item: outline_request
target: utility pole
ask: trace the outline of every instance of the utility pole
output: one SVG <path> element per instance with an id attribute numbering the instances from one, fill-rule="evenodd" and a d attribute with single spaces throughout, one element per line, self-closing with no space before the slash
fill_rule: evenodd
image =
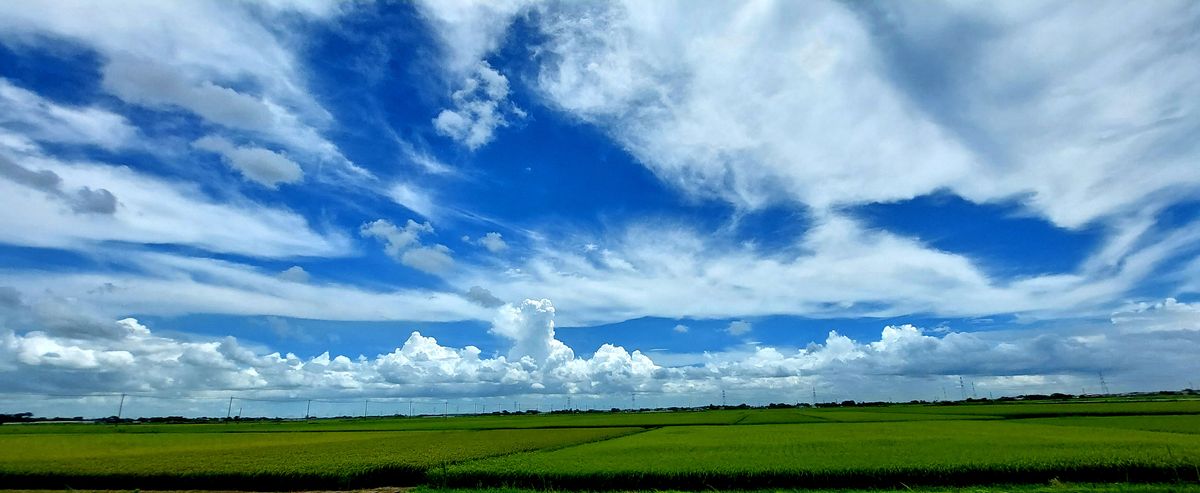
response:
<path id="1" fill-rule="evenodd" d="M 117 417 L 119 422 L 121 418 L 123 411 L 123 404 L 126 397 L 126 393 L 122 393 L 120 399 L 120 400 Z"/>
<path id="2" fill-rule="evenodd" d="M 368 403 L 369 399 L 364 399 L 364 411 L 363 416 L 365 419 L 368 415 Z"/>
<path id="3" fill-rule="evenodd" d="M 227 410 L 227 420 L 231 419 L 231 414 L 233 399 L 235 399 L 231 396 L 229 400 L 229 402 Z"/>
<path id="4" fill-rule="evenodd" d="M 311 415 L 310 410 L 311 412 L 311 404 L 312 400 L 310 398 L 307 402 L 305 417 L 306 421 L 307 420 L 309 419 Z"/>

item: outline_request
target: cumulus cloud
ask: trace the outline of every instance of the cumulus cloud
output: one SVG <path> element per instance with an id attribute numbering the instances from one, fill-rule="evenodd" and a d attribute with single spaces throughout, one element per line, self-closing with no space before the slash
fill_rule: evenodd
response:
<path id="1" fill-rule="evenodd" d="M 749 333 L 752 329 L 752 323 L 742 320 L 730 321 L 725 331 L 731 335 L 736 336 L 740 336 Z"/>
<path id="2" fill-rule="evenodd" d="M 492 294 L 491 291 L 479 286 L 471 286 L 464 296 L 469 300 L 484 307 L 493 308 L 498 307 L 504 304 L 504 302 Z"/>
<path id="3" fill-rule="evenodd" d="M 677 333 L 681 333 L 681 334 L 689 332 L 690 328 L 688 326 L 681 324 L 676 324 L 678 325 L 674 326 L 672 330 Z"/>
<path id="4" fill-rule="evenodd" d="M 1179 375 L 1198 369 L 1193 356 L 1200 342 L 1190 331 L 1162 337 L 1151 334 L 1106 334 L 1102 326 L 1079 332 L 1031 334 L 1023 331 L 931 335 L 912 325 L 884 326 L 877 341 L 859 342 L 833 331 L 825 339 L 799 349 L 760 346 L 750 349 L 708 353 L 694 365 L 662 366 L 640 351 L 603 344 L 588 357 L 581 357 L 555 337 L 555 307 L 547 300 L 530 300 L 497 308 L 491 331 L 510 343 L 507 354 L 488 357 L 476 346 L 446 347 L 433 338 L 413 331 L 394 351 L 371 357 L 322 354 L 308 358 L 246 347 L 233 338 L 210 340 L 193 336 L 161 335 L 132 317 L 114 321 L 80 315 L 73 323 L 50 322 L 49 312 L 18 303 L 4 305 L 5 325 L 0 331 L 0 391 L 191 392 L 220 391 L 252 396 L 380 396 L 395 395 L 444 398 L 568 394 L 598 396 L 638 392 L 676 403 L 699 394 L 729 390 L 744 399 L 766 402 L 806 400 L 811 387 L 829 398 L 882 399 L 941 398 L 939 388 L 966 376 L 983 391 L 1006 395 L 1028 392 L 1075 391 L 1080 382 L 1087 384 L 1102 370 L 1118 388 L 1174 384 Z"/>
<path id="5" fill-rule="evenodd" d="M 96 392 L 119 390 L 214 390 L 310 392 L 335 395 L 402 390 L 429 395 L 461 393 L 467 395 L 515 395 L 543 390 L 561 393 L 568 383 L 575 390 L 632 389 L 650 382 L 657 367 L 639 352 L 605 345 L 591 359 L 579 359 L 553 336 L 553 309 L 547 300 L 529 300 L 520 305 L 501 307 L 494 330 L 514 342 L 509 355 L 485 359 L 477 347 L 449 348 L 415 331 L 395 351 L 372 358 L 351 358 L 325 353 L 306 360 L 290 354 L 254 352 L 231 338 L 209 341 L 194 341 L 158 335 L 134 318 L 125 318 L 113 323 L 94 318 L 81 322 L 105 327 L 106 337 L 77 337 L 71 333 L 4 329 L 0 334 L 0 354 L 14 365 L 0 368 L 0 373 L 38 376 L 36 380 L 5 379 L 1 391 L 47 391 L 51 385 L 59 390 L 83 388 Z"/>
<path id="6" fill-rule="evenodd" d="M 1111 320 L 1119 328 L 1125 331 L 1132 332 L 1179 331 L 1200 331 L 1200 303 L 1188 303 L 1180 302 L 1173 298 L 1168 298 L 1163 301 L 1154 303 L 1140 303 L 1114 313 Z"/>
<path id="7" fill-rule="evenodd" d="M 476 244 L 483 247 L 491 253 L 499 253 L 507 250 L 509 246 L 503 238 L 502 234 L 498 232 L 487 232 L 484 236 L 474 239 L 467 235 L 462 236 L 462 241 L 467 243 Z"/>
<path id="8" fill-rule="evenodd" d="M 82 186 L 73 191 L 69 192 L 63 190 L 61 177 L 53 171 L 44 169 L 36 171 L 25 168 L 0 154 L 0 176 L 13 182 L 42 192 L 51 197 L 63 200 L 75 213 L 114 214 L 118 204 L 116 197 L 110 192 L 104 188 L 94 189 L 87 186 Z"/>
<path id="9" fill-rule="evenodd" d="M 473 150 L 491 141 L 497 128 L 508 126 L 511 118 L 524 116 L 524 112 L 507 100 L 509 92 L 508 79 L 485 62 L 480 62 L 474 73 L 465 80 L 459 89 L 455 90 L 451 96 L 452 107 L 441 111 L 433 120 L 434 127 L 441 134 L 451 138 Z"/>
<path id="10" fill-rule="evenodd" d="M 452 251 L 444 245 L 438 244 L 428 246 L 418 246 L 405 250 L 400 256 L 399 261 L 403 264 L 428 273 L 434 274 L 438 274 L 446 272 L 454 265 L 454 261 L 451 255 Z"/>
<path id="11" fill-rule="evenodd" d="M 570 349 L 555 339 L 554 317 L 555 310 L 550 300 L 526 300 L 519 305 L 510 305 L 502 307 L 492 325 L 491 332 L 513 341 L 513 346 L 509 353 L 509 359 L 518 360 L 524 357 L 531 357 L 535 362 L 548 360 L 552 354 Z M 562 358 L 567 356 L 555 354 L 556 358 Z"/>
<path id="12" fill-rule="evenodd" d="M 434 230 L 429 222 L 419 223 L 409 219 L 403 228 L 399 228 L 389 221 L 381 219 L 362 225 L 360 232 L 362 236 L 375 238 L 385 243 L 385 252 L 400 263 L 431 274 L 438 274 L 448 271 L 454 264 L 450 249 L 443 244 L 424 245 L 419 242 L 422 234 L 433 234 Z"/>
<path id="13" fill-rule="evenodd" d="M 281 183 L 295 184 L 303 179 L 303 172 L 300 166 L 282 154 L 268 149 L 252 146 L 238 146 L 224 138 L 210 135 L 194 141 L 192 145 L 196 148 L 219 154 L 224 162 L 239 172 L 244 178 L 274 190 Z"/>
<path id="14" fill-rule="evenodd" d="M 483 237 L 479 239 L 479 243 L 492 253 L 498 253 L 508 249 L 508 244 L 503 239 L 501 234 L 497 232 L 489 232 Z"/>
<path id="15" fill-rule="evenodd" d="M 310 275 L 306 270 L 299 266 L 292 266 L 279 273 L 278 277 L 283 280 L 292 282 L 303 283 L 307 283 L 310 279 Z"/>

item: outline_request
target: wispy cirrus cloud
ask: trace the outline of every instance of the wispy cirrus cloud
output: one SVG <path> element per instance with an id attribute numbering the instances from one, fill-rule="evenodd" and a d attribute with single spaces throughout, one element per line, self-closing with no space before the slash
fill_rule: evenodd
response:
<path id="1" fill-rule="evenodd" d="M 282 23 L 300 17 L 329 19 L 341 12 L 334 2 L 282 2 L 258 5 L 238 2 L 222 5 L 203 2 L 184 4 L 133 1 L 116 3 L 96 2 L 9 4 L 0 7 L 0 41 L 18 48 L 57 39 L 81 44 L 101 54 L 102 89 L 128 103 L 160 111 L 182 110 L 223 128 L 280 145 L 304 157 L 301 163 L 328 168 L 326 179 L 357 184 L 371 175 L 345 157 L 335 144 L 322 134 L 333 118 L 309 91 L 292 45 L 258 20 L 264 15 Z"/>
<path id="2" fill-rule="evenodd" d="M 34 187 L 0 176 L 0 206 L 24 213 L 0 215 L 0 241 L 16 245 L 87 250 L 103 242 L 183 245 L 215 252 L 260 257 L 326 256 L 344 255 L 351 249 L 346 237 L 336 232 L 324 233 L 314 230 L 304 217 L 286 209 L 264 207 L 247 199 L 218 201 L 191 183 L 146 174 L 127 167 L 88 162 L 67 162 L 38 154 L 12 153 L 0 148 L 0 158 L 24 170 L 53 178 L 55 193 L 46 193 L 45 187 Z M 79 210 L 106 212 L 104 220 L 75 214 Z M 67 207 L 61 197 L 69 193 Z"/>

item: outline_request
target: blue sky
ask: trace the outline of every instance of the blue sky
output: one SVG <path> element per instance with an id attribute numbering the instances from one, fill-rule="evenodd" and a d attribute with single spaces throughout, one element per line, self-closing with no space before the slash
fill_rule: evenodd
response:
<path id="1" fill-rule="evenodd" d="M 724 390 L 753 403 L 806 389 L 853 399 L 931 398 L 963 375 L 993 394 L 1081 390 L 1104 372 L 1116 390 L 1180 388 L 1200 370 L 1192 356 L 1200 343 L 1200 143 L 1200 43 L 1193 32 L 1200 10 L 1189 2 L 1142 4 L 1075 2 L 857 4 L 853 3 L 513 2 L 331 2 L 164 3 L 63 1 L 0 6 L 0 369 L 3 391 L 32 397 L 12 404 L 41 410 L 65 404 L 45 394 L 175 395 L 184 403 L 212 397 L 359 399 L 588 399 L 619 404 L 633 391 L 664 404 L 702 401 Z M 150 407 L 143 412 L 206 412 Z"/>

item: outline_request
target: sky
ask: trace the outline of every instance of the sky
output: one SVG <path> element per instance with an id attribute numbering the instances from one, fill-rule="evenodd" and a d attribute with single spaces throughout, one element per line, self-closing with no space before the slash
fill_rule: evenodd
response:
<path id="1" fill-rule="evenodd" d="M 51 0 L 0 3 L 0 376 L 1 412 L 96 416 L 123 415 L 328 415 L 491 410 L 693 405 L 736 403 L 903 400 L 1190 388 L 1200 375 L 1200 79 L 1200 3 L 1018 0 L 1013 2 L 433 1 L 400 2 Z"/>

